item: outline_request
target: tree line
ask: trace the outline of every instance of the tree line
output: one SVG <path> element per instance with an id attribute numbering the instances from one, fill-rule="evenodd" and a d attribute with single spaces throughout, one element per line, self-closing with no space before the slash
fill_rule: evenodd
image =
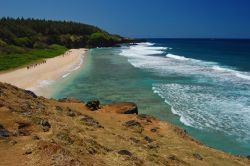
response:
<path id="1" fill-rule="evenodd" d="M 94 47 L 102 47 L 113 46 L 120 43 L 129 42 L 133 40 L 122 37 L 118 35 L 113 35 L 95 26 L 85 24 L 76 22 L 68 21 L 57 21 L 41 19 L 36 19 L 30 18 L 26 19 L 22 18 L 14 18 L 4 17 L 0 19 L 0 47 L 4 48 L 3 47 L 7 45 L 15 46 L 25 48 L 47 48 L 51 45 L 56 44 L 64 46 L 68 48 L 74 48 L 87 47 L 87 48 Z"/>

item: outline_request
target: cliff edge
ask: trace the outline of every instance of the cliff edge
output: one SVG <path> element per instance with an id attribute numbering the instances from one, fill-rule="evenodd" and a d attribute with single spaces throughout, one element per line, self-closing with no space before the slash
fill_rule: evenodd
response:
<path id="1" fill-rule="evenodd" d="M 186 132 L 172 125 L 147 115 L 137 115 L 138 109 L 134 103 L 118 103 L 101 106 L 98 100 L 86 103 L 73 99 L 67 99 L 55 100 L 36 96 L 33 92 L 20 89 L 11 85 L 0 83 L 0 165 L 3 166 L 35 166 L 80 166 L 133 165 L 143 166 L 162 165 L 195 165 L 199 166 L 214 165 L 228 166 L 232 165 L 250 165 L 250 161 L 246 158 L 234 156 L 205 146 L 188 136 Z"/>

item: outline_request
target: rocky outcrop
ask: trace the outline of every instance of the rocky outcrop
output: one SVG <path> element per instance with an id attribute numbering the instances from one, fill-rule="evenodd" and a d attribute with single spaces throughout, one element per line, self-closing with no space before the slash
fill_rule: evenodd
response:
<path id="1" fill-rule="evenodd" d="M 91 111 L 95 111 L 101 108 L 100 105 L 100 101 L 98 100 L 91 100 L 93 101 L 89 101 L 86 103 L 86 107 L 90 109 Z"/>
<path id="2" fill-rule="evenodd" d="M 40 97 L 32 93 L 7 84 L 0 83 L 0 165 L 17 166 L 15 165 L 36 166 L 65 165 L 70 166 L 91 166 L 95 165 L 100 166 L 126 165 L 145 166 L 158 165 L 156 166 L 175 165 L 180 165 L 187 166 L 191 165 L 198 166 L 221 165 L 232 166 L 237 165 L 241 166 L 250 165 L 250 161 L 246 158 L 231 155 L 206 147 L 194 140 L 183 130 L 145 114 L 137 115 L 138 109 L 134 103 L 119 103 L 101 106 L 99 101 L 92 101 L 87 105 L 75 99 L 63 99 L 59 101 Z"/>
<path id="3" fill-rule="evenodd" d="M 104 106 L 100 111 L 103 112 L 115 113 L 122 114 L 138 114 L 138 108 L 136 104 L 131 102 L 123 102 L 121 103 L 115 103 Z"/>
<path id="4" fill-rule="evenodd" d="M 195 153 L 193 154 L 194 158 L 196 158 L 198 160 L 203 160 L 203 158 L 199 153 Z"/>
<path id="5" fill-rule="evenodd" d="M 9 133 L 4 127 L 4 125 L 3 127 L 0 123 L 0 138 L 9 137 Z"/>
<path id="6" fill-rule="evenodd" d="M 130 120 L 128 121 L 123 123 L 123 127 L 124 126 L 129 129 L 132 129 L 137 132 L 142 133 L 142 132 L 144 129 L 142 125 L 140 125 L 142 124 L 135 120 Z"/>
<path id="7" fill-rule="evenodd" d="M 80 121 L 84 124 L 88 126 L 91 126 L 97 128 L 103 128 L 99 123 L 98 121 L 97 121 L 93 118 L 87 115 L 81 115 L 80 117 Z"/>
<path id="8" fill-rule="evenodd" d="M 118 154 L 123 155 L 132 156 L 132 153 L 130 151 L 126 150 L 120 150 L 119 149 Z"/>
<path id="9" fill-rule="evenodd" d="M 33 92 L 29 90 L 25 90 L 25 93 L 33 97 L 33 98 L 37 98 L 37 95 Z"/>

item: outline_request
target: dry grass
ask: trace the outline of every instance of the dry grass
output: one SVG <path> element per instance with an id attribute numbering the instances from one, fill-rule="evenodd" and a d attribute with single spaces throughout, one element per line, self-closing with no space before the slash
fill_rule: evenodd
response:
<path id="1" fill-rule="evenodd" d="M 227 166 L 250 165 L 249 159 L 233 156 L 204 146 L 190 137 L 183 131 L 169 124 L 148 116 L 132 115 L 127 115 L 112 113 L 105 113 L 105 111 L 90 111 L 83 103 L 75 102 L 61 102 L 54 100 L 50 100 L 40 97 L 36 98 L 24 91 L 6 84 L 0 84 L 0 125 L 9 133 L 8 137 L 0 137 L 0 166 L 31 165 L 41 166 L 52 165 L 70 165 L 74 166 L 83 165 L 102 166 L 106 165 L 115 166 L 126 166 L 137 165 L 141 166 L 168 165 L 195 165 L 199 166 L 216 165 Z"/>

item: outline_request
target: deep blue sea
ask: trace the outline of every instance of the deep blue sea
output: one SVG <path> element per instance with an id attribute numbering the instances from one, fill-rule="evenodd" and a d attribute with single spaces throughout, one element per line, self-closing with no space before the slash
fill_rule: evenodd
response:
<path id="1" fill-rule="evenodd" d="M 153 115 L 163 120 L 167 121 L 187 130 L 190 135 L 207 145 L 233 154 L 250 155 L 250 40 L 194 39 L 148 39 L 148 42 L 142 43 L 135 45 L 124 45 L 119 48 L 103 48 L 91 49 L 86 57 L 84 66 L 61 81 L 60 86 L 57 85 L 53 87 L 54 93 L 52 97 L 59 98 L 68 96 L 78 98 L 86 101 L 97 97 L 103 103 L 125 101 L 129 101 L 136 102 L 139 107 L 139 112 Z"/>

